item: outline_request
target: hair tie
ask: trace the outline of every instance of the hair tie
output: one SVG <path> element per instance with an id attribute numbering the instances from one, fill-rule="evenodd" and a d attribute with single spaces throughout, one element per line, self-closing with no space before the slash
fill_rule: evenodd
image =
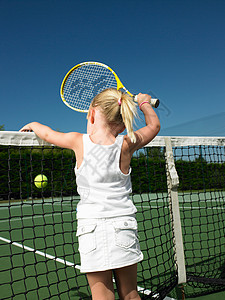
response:
<path id="1" fill-rule="evenodd" d="M 121 106 L 122 100 L 122 98 L 119 98 L 118 101 L 118 105 Z"/>

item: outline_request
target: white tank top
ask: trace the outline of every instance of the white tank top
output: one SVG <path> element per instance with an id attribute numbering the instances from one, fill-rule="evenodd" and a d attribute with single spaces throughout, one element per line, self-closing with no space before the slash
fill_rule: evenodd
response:
<path id="1" fill-rule="evenodd" d="M 97 218 L 114 217 L 124 215 L 129 215 L 134 214 L 137 210 L 129 196 L 132 191 L 130 176 L 131 167 L 128 174 L 124 174 L 120 169 L 119 165 L 122 143 L 123 145 L 123 136 L 117 136 L 115 143 L 111 145 L 102 145 L 93 143 L 88 134 L 83 134 L 83 160 L 81 165 L 78 170 L 76 164 L 75 168 L 76 180 L 79 194 L 80 196 L 80 200 L 77 206 L 77 218 Z"/>

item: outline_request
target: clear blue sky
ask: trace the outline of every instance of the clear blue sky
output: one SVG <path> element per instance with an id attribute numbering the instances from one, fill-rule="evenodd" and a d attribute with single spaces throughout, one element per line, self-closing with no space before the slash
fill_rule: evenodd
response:
<path id="1" fill-rule="evenodd" d="M 153 91 L 161 100 L 161 106 L 158 110 L 162 126 L 161 134 L 182 135 L 225 135 L 225 0 L 219 0 L 94 0 L 0 0 L 0 52 L 1 62 L 0 73 L 1 95 L 0 125 L 4 124 L 7 131 L 18 130 L 25 124 L 32 121 L 38 121 L 63 132 L 74 131 L 86 132 L 86 115 L 72 110 L 62 103 L 59 92 L 62 79 L 69 69 L 80 62 L 92 60 L 103 62 L 115 70 L 126 87 L 133 93 Z M 202 120 L 204 124 L 199 132 L 198 128 Z"/>

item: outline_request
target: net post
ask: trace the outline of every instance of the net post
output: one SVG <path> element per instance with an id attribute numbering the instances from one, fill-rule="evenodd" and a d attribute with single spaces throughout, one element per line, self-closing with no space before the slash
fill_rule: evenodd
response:
<path id="1" fill-rule="evenodd" d="M 178 277 L 178 285 L 186 283 L 186 275 L 185 260 L 183 242 L 181 223 L 178 195 L 179 178 L 176 170 L 173 153 L 171 141 L 170 137 L 164 137 L 165 141 L 166 151 L 165 150 L 167 181 L 168 195 L 170 203 L 172 227 L 174 236 L 174 244 L 175 260 L 177 265 Z"/>

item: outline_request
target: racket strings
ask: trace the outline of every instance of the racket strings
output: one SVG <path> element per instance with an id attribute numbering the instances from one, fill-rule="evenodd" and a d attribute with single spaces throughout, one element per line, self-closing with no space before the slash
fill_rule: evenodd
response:
<path id="1" fill-rule="evenodd" d="M 82 65 L 71 72 L 68 76 L 64 84 L 63 90 L 63 94 L 65 102 L 70 106 L 79 110 L 88 111 L 91 102 L 96 95 L 102 91 L 107 88 L 117 88 L 117 83 L 116 79 L 114 75 L 110 70 L 105 67 L 98 65 Z"/>

